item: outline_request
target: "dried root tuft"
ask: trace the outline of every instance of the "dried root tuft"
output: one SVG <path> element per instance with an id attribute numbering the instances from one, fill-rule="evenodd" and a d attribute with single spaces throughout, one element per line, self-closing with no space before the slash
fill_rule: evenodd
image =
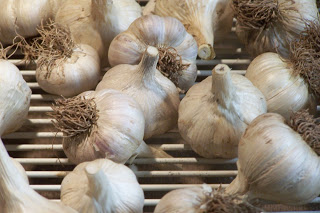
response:
<path id="1" fill-rule="evenodd" d="M 247 29 L 251 29 L 262 30 L 268 28 L 272 24 L 282 17 L 279 8 L 278 1 L 274 0 L 233 0 L 233 9 L 235 13 L 236 20 L 241 24 L 241 26 Z"/>
<path id="2" fill-rule="evenodd" d="M 179 78 L 182 74 L 182 71 L 188 68 L 190 64 L 184 64 L 183 65 L 181 56 L 180 56 L 175 48 L 171 47 L 166 48 L 164 47 L 160 47 L 158 48 L 159 54 L 159 60 L 157 65 L 157 69 L 165 76 L 169 78 L 177 87 L 179 87 L 178 82 Z"/>
<path id="3" fill-rule="evenodd" d="M 290 120 L 289 126 L 293 129 L 300 134 L 307 144 L 319 155 L 320 155 L 320 118 L 315 118 L 311 115 L 309 114 L 308 110 L 301 110 L 296 112 L 295 112 L 291 115 Z"/>
<path id="4" fill-rule="evenodd" d="M 319 96 L 320 94 L 320 24 L 312 22 L 307 22 L 305 30 L 300 35 L 299 39 L 294 41 L 290 45 L 290 56 L 289 61 L 293 64 L 294 72 L 293 74 L 302 76 L 309 85 L 309 89 L 315 94 Z"/>
<path id="5" fill-rule="evenodd" d="M 97 125 L 98 115 L 98 111 L 94 99 L 87 99 L 81 96 L 76 96 L 76 97 L 65 99 L 59 99 L 55 100 L 55 105 L 52 106 L 53 112 L 48 113 L 49 117 L 50 116 L 57 121 L 52 121 L 54 126 L 59 130 L 64 133 L 65 137 L 73 137 L 77 136 L 81 134 L 86 134 L 90 135 L 93 126 Z"/>
<path id="6" fill-rule="evenodd" d="M 252 213 L 261 212 L 262 210 L 256 207 L 245 201 L 240 197 L 237 195 L 229 195 L 225 194 L 223 189 L 220 186 L 218 189 L 213 191 L 209 199 L 206 204 L 206 208 L 207 209 L 202 212 L 211 213 Z"/>

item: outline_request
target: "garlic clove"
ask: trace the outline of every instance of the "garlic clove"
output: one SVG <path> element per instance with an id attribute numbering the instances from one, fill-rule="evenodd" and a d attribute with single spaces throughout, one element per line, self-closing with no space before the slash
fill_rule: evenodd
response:
<path id="1" fill-rule="evenodd" d="M 226 65 L 220 64 L 215 67 L 210 77 L 195 85 L 190 89 L 182 100 L 179 106 L 179 114 L 178 125 L 179 131 L 184 140 L 191 145 L 192 149 L 200 155 L 207 158 L 219 157 L 228 158 L 233 158 L 237 156 L 237 148 L 240 138 L 248 124 L 257 116 L 266 112 L 266 102 L 261 92 L 247 79 L 240 75 L 230 73 L 230 68 Z"/>
<path id="2" fill-rule="evenodd" d="M 73 208 L 81 213 L 89 212 L 93 213 L 97 212 L 116 213 L 128 212 L 137 213 L 142 212 L 144 201 L 144 196 L 143 191 L 138 182 L 134 173 L 128 168 L 122 164 L 118 164 L 106 159 L 99 159 L 94 161 L 81 163 L 63 179 L 61 186 L 61 201 L 65 204 Z"/>
<path id="3" fill-rule="evenodd" d="M 320 189 L 319 181 L 320 179 L 320 169 L 315 169 L 320 167 L 319 157 L 307 144 L 300 135 L 287 125 L 284 118 L 281 115 L 273 113 L 267 113 L 257 117 L 247 128 L 241 139 L 239 144 L 238 169 L 238 174 L 235 180 L 227 187 L 226 192 L 232 194 L 247 194 L 251 199 L 258 198 L 278 202 L 285 204 L 296 205 L 306 204 L 318 196 Z"/>
<path id="4" fill-rule="evenodd" d="M 18 68 L 7 60 L 0 59 L 0 96 L 1 100 L 6 100 L 0 102 L 0 136 L 13 132 L 20 128 L 27 117 L 30 104 L 31 94 L 31 90 L 22 76 Z"/>

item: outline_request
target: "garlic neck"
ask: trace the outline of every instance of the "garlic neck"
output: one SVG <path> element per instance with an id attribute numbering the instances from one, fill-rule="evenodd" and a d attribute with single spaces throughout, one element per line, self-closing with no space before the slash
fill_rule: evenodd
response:
<path id="1" fill-rule="evenodd" d="M 103 171 L 101 171 L 103 170 L 93 163 L 87 165 L 85 169 L 86 174 L 88 178 L 89 184 L 88 183 L 89 190 L 89 194 L 101 205 L 105 203 L 105 204 L 109 203 L 107 201 L 109 200 L 112 195 L 112 188 L 109 180 L 107 176 Z"/>
<path id="2" fill-rule="evenodd" d="M 157 48 L 150 46 L 148 46 L 144 54 L 140 63 L 139 64 L 139 70 L 142 75 L 143 80 L 146 81 L 150 81 L 154 80 L 155 76 L 157 63 L 158 63 L 159 55 Z"/>
<path id="3" fill-rule="evenodd" d="M 21 212 L 19 202 L 21 202 L 21 197 L 17 194 L 25 194 L 28 186 L 22 175 L 18 170 L 9 156 L 1 139 L 0 140 L 0 195 L 0 205 L 11 212 Z"/>
<path id="4" fill-rule="evenodd" d="M 212 72 L 212 92 L 214 95 L 214 100 L 221 106 L 228 109 L 231 105 L 233 101 L 235 92 L 235 88 L 232 82 L 230 71 L 230 69 L 227 65 L 221 64 L 220 64 L 216 66 Z"/>

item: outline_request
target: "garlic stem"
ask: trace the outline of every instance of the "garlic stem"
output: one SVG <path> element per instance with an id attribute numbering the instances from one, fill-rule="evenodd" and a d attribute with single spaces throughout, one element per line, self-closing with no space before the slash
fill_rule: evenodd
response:
<path id="1" fill-rule="evenodd" d="M 216 55 L 214 51 L 212 46 L 209 44 L 201 44 L 199 47 L 198 52 L 198 56 L 202 59 L 206 60 L 210 60 L 214 58 L 215 58 Z"/>
<path id="2" fill-rule="evenodd" d="M 87 175 L 89 184 L 89 189 L 90 189 L 89 193 L 91 193 L 91 196 L 95 198 L 95 200 L 99 203 L 106 203 L 108 199 L 108 194 L 112 195 L 112 188 L 107 176 L 106 175 L 96 164 L 93 163 L 86 166 L 85 171 Z"/>
<path id="3" fill-rule="evenodd" d="M 218 64 L 214 69 L 212 72 L 213 79 L 212 80 L 212 91 L 214 94 L 215 101 L 221 106 L 225 108 L 229 108 L 231 104 L 234 100 L 235 88 L 232 82 L 230 71 L 231 70 L 227 65 L 223 64 Z"/>
<path id="4" fill-rule="evenodd" d="M 145 81 L 149 81 L 154 78 L 157 64 L 158 63 L 159 55 L 157 48 L 150 46 L 148 46 L 144 54 L 140 63 L 139 64 L 139 71 L 140 69 L 142 76 L 143 74 L 143 80 Z"/>

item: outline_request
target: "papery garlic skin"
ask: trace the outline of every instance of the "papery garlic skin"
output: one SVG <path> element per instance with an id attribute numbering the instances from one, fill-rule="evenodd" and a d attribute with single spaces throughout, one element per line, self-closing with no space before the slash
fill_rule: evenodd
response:
<path id="1" fill-rule="evenodd" d="M 115 37 L 110 46 L 108 56 L 109 62 L 112 67 L 121 64 L 139 64 L 143 54 L 147 46 L 153 46 L 157 48 L 164 48 L 173 47 L 181 57 L 183 64 L 189 64 L 188 68 L 183 70 L 181 76 L 179 76 L 177 84 L 182 90 L 186 90 L 190 88 L 196 80 L 197 72 L 196 64 L 197 50 L 197 46 L 196 42 L 192 36 L 186 32 L 184 26 L 177 19 L 170 17 L 161 17 L 154 15 L 147 15 L 139 18 L 132 23 L 127 30 Z"/>
<path id="2" fill-rule="evenodd" d="M 41 20 L 45 22 L 50 18 L 52 19 L 55 11 L 59 5 L 62 0 L 1 0 L 0 17 L 0 42 L 6 44 L 10 44 L 14 41 L 12 40 L 17 36 L 16 32 L 23 37 L 28 37 L 38 35 L 37 28 L 41 23 Z"/>
<path id="3" fill-rule="evenodd" d="M 227 187 L 226 192 L 232 194 L 246 194 L 251 198 L 258 198 L 282 203 L 283 204 L 298 205 L 307 204 L 319 195 L 320 189 L 320 161 L 319 157 L 308 145 L 302 138 L 302 137 L 287 125 L 284 118 L 278 114 L 272 113 L 267 113 L 258 117 L 248 126 L 239 143 L 239 153 L 237 165 L 238 167 L 238 174 L 235 180 Z"/>
<path id="4" fill-rule="evenodd" d="M 100 78 L 100 62 L 99 57 L 97 53 L 90 45 L 81 44 L 74 48 L 73 47 L 73 52 L 70 58 L 65 59 L 63 58 L 55 61 L 55 66 L 48 68 L 44 66 L 37 67 L 36 72 L 36 77 L 37 81 L 42 89 L 47 92 L 52 94 L 61 95 L 65 97 L 75 96 L 85 91 L 92 89 L 97 85 Z"/>
<path id="5" fill-rule="evenodd" d="M 205 184 L 201 187 L 191 187 L 182 189 L 178 189 L 171 191 L 164 196 L 157 205 L 155 209 L 154 213 L 173 213 L 171 212 L 180 213 L 197 213 L 201 210 L 206 211 L 205 204 L 210 198 L 212 192 L 212 188 Z"/>
<path id="6" fill-rule="evenodd" d="M 68 0 L 62 5 L 55 16 L 55 21 L 60 24 L 69 28 L 71 32 L 73 40 L 77 43 L 88 44 L 98 51 L 101 61 L 101 65 L 104 66 L 108 65 L 108 49 L 113 38 L 120 33 L 126 30 L 133 21 L 142 15 L 142 10 L 139 4 L 134 0 L 101 0 L 97 1 L 93 0 Z"/>
<path id="7" fill-rule="evenodd" d="M 13 132 L 20 128 L 24 122 L 27 117 L 30 104 L 31 94 L 31 90 L 22 76 L 18 68 L 10 62 L 6 60 L 0 59 L 0 114 L 0 136 Z"/>
<path id="8" fill-rule="evenodd" d="M 11 159 L 15 166 L 18 170 L 22 176 L 25 182 L 29 184 L 29 180 L 25 170 L 24 169 L 24 168 L 18 161 L 13 158 L 11 158 Z"/>
<path id="9" fill-rule="evenodd" d="M 272 13 L 273 15 L 267 23 L 260 28 L 254 28 L 250 25 L 249 29 L 246 21 L 242 22 L 236 21 L 236 32 L 241 42 L 245 44 L 248 52 L 254 56 L 257 56 L 266 52 L 277 52 L 283 57 L 287 58 L 289 55 L 289 46 L 291 41 L 299 38 L 299 34 L 305 29 L 305 25 L 307 21 L 318 21 L 318 11 L 315 0 L 296 0 L 292 1 L 284 0 L 277 0 L 272 2 L 277 5 L 276 10 L 278 11 L 279 15 Z M 240 4 L 246 5 L 253 4 L 253 1 L 237 0 Z M 260 4 L 262 8 L 268 6 L 263 6 L 264 3 L 255 0 L 255 4 Z M 261 10 L 260 14 L 267 15 L 265 11 Z M 261 20 L 257 20 L 256 22 L 261 22 Z M 235 15 L 236 19 L 237 15 Z"/>
<path id="10" fill-rule="evenodd" d="M 96 106 L 98 116 L 97 125 L 93 125 L 90 135 L 86 133 L 70 138 L 66 137 L 63 141 L 63 148 L 65 153 L 70 161 L 76 164 L 87 161 L 91 161 L 100 158 L 106 158 L 119 163 L 124 163 L 134 155 L 143 141 L 145 122 L 141 109 L 137 102 L 132 98 L 118 91 L 109 89 L 86 92 L 78 96 L 83 96 L 87 99 L 94 99 Z"/>
<path id="11" fill-rule="evenodd" d="M 245 76 L 262 92 L 265 97 L 267 102 L 268 112 L 272 112 L 280 114 L 287 119 L 289 119 L 291 113 L 307 107 L 310 101 L 310 98 L 308 90 L 308 85 L 302 77 L 294 75 L 293 67 L 290 63 L 283 60 L 278 54 L 269 52 L 261 54 L 252 61 L 247 69 Z"/>
<path id="12" fill-rule="evenodd" d="M 81 163 L 63 179 L 61 186 L 61 201 L 66 205 L 71 207 L 81 213 L 101 213 L 99 212 L 108 213 L 143 213 L 144 197 L 143 191 L 137 180 L 135 174 L 126 166 L 112 162 L 111 160 L 103 159 L 99 159 L 94 161 Z"/>
<path id="13" fill-rule="evenodd" d="M 198 52 L 198 56 L 202 59 L 208 60 L 212 59 L 216 56 L 213 47 L 216 40 L 216 33 L 219 39 L 223 39 L 224 36 L 231 31 L 232 24 L 233 14 L 231 7 L 232 0 L 188 0 L 184 1 L 178 0 L 156 0 L 154 12 L 157 15 L 166 16 L 170 16 L 176 18 L 183 23 L 187 31 L 192 35 L 193 35 L 199 47 Z"/>
<path id="14" fill-rule="evenodd" d="M 76 211 L 59 203 L 54 202 L 50 201 L 45 198 L 41 196 L 30 187 L 27 181 L 25 181 L 23 174 L 20 173 L 19 170 L 9 156 L 5 148 L 1 139 L 0 140 L 0 201 L 0 212 L 7 213 L 30 213 L 28 212 L 37 213 L 76 213 Z"/>
<path id="15" fill-rule="evenodd" d="M 107 71 L 102 80 L 97 86 L 96 91 L 104 89 L 115 89 L 127 94 L 135 99 L 140 106 L 144 114 L 145 124 L 144 139 L 147 139 L 155 135 L 159 135 L 164 133 L 175 127 L 177 125 L 178 113 L 178 107 L 180 102 L 179 93 L 175 85 L 167 78 L 162 75 L 156 68 L 159 56 L 158 53 L 157 48 L 149 46 L 146 51 L 139 65 L 129 65 L 125 64 L 116 66 Z"/>
<path id="16" fill-rule="evenodd" d="M 237 157 L 237 148 L 241 136 L 250 122 L 259 115 L 265 113 L 267 109 L 265 99 L 262 93 L 247 79 L 241 75 L 230 73 L 230 68 L 226 65 L 220 64 L 215 67 L 211 76 L 199 83 L 193 86 L 182 100 L 179 107 L 179 116 L 178 123 L 179 131 L 184 140 L 190 144 L 193 150 L 203 157 L 210 158 L 218 157 L 227 158 L 232 158 Z"/>

